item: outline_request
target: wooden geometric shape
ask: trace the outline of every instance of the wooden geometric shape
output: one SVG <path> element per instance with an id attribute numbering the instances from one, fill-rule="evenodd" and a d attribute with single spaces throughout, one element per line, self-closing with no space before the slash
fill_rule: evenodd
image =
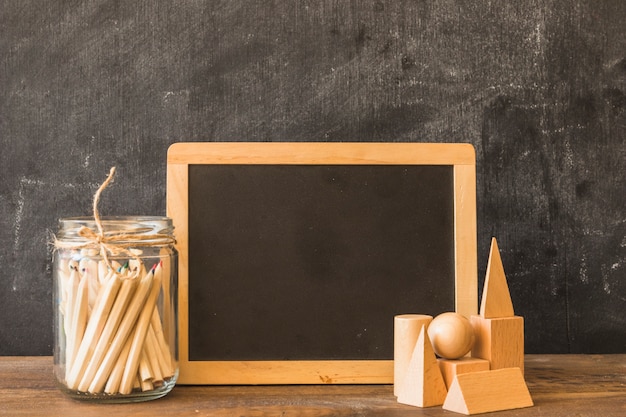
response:
<path id="1" fill-rule="evenodd" d="M 520 369 L 515 367 L 503 369 L 469 373 L 457 375 L 451 386 L 443 406 L 445 410 L 451 411 L 468 415 L 482 413 L 528 407 L 534 405 Z"/>
<path id="2" fill-rule="evenodd" d="M 426 327 L 422 327 L 408 368 L 405 375 L 405 379 L 400 388 L 398 395 L 398 402 L 409 405 L 420 407 L 429 407 L 443 404 L 447 393 L 446 387 L 433 350 L 425 328 Z"/>
<path id="3" fill-rule="evenodd" d="M 491 365 L 491 370 L 504 368 L 519 367 L 523 374 L 524 368 L 524 318 L 519 316 L 499 318 L 485 318 L 475 315 L 471 317 L 471 321 L 476 337 L 471 356 L 484 359 L 489 361 Z"/>
<path id="4" fill-rule="evenodd" d="M 492 237 L 490 252 L 482 296 L 480 310 L 480 316 L 487 318 L 491 318 L 510 317 L 515 315 L 505 274 L 496 239 Z"/>
<path id="5" fill-rule="evenodd" d="M 477 358 L 465 357 L 458 359 L 451 360 L 449 359 L 438 359 L 439 366 L 447 388 L 449 389 L 456 376 L 460 374 L 490 370 L 490 364 L 488 360 Z"/>
<path id="6" fill-rule="evenodd" d="M 446 312 L 436 316 L 428 327 L 427 332 L 432 344 L 434 352 L 440 357 L 448 359 L 457 359 L 466 355 L 471 349 L 475 340 L 474 332 L 470 321 L 463 315 L 453 312 Z"/>
<path id="7" fill-rule="evenodd" d="M 394 317 L 394 395 L 397 396 L 401 386 L 404 381 L 406 372 L 409 366 L 418 338 L 423 327 L 427 328 L 433 317 L 429 315 L 413 314 L 403 314 Z"/>

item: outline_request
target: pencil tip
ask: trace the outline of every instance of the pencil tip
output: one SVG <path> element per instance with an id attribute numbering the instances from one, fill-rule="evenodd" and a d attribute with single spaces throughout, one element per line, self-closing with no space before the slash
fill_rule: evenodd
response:
<path id="1" fill-rule="evenodd" d="M 117 272 L 120 273 L 124 270 L 128 269 L 129 265 L 129 263 L 127 260 L 126 263 L 122 266 L 119 267 Z"/>

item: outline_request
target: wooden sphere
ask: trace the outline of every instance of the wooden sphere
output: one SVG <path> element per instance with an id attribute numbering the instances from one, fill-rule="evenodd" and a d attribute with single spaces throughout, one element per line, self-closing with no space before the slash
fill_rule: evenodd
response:
<path id="1" fill-rule="evenodd" d="M 451 359 L 457 359 L 462 357 L 468 353 L 473 346 L 475 339 L 474 331 L 470 322 L 467 318 L 460 314 L 452 312 L 447 312 L 439 315 L 434 318 L 428 327 L 427 332 L 435 353 L 442 358 Z"/>

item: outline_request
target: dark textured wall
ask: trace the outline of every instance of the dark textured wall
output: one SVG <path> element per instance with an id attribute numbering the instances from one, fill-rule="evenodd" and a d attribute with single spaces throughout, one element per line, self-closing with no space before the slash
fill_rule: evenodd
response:
<path id="1" fill-rule="evenodd" d="M 517 314 L 525 316 L 527 352 L 626 352 L 626 97 L 626 1 L 579 0 L 489 1 L 324 1 L 320 2 L 218 1 L 153 2 L 96 0 L 48 2 L 8 0 L 0 9 L 0 355 L 51 354 L 51 269 L 47 230 L 55 230 L 58 217 L 89 214 L 92 196 L 112 165 L 118 168 L 116 182 L 103 194 L 102 214 L 165 214 L 166 149 L 175 141 L 399 141 L 472 143 L 477 151 L 479 276 L 482 283 L 491 235 L 497 237 Z"/>

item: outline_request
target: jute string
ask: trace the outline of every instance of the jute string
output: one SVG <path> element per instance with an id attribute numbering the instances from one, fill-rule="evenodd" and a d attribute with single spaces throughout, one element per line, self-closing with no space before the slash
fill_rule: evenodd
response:
<path id="1" fill-rule="evenodd" d="M 55 249 L 69 248 L 72 249 L 98 249 L 101 256 L 111 270 L 115 270 L 109 260 L 109 256 L 118 256 L 124 254 L 135 259 L 141 258 L 129 248 L 148 247 L 157 247 L 170 245 L 175 243 L 175 239 L 171 235 L 155 233 L 156 234 L 146 234 L 115 232 L 109 232 L 105 234 L 98 206 L 101 194 L 110 184 L 113 180 L 116 169 L 112 167 L 108 176 L 95 193 L 93 201 L 93 215 L 97 231 L 86 226 L 82 226 L 77 233 L 80 237 L 84 238 L 87 242 L 71 242 L 60 240 L 54 238 L 54 243 Z"/>

